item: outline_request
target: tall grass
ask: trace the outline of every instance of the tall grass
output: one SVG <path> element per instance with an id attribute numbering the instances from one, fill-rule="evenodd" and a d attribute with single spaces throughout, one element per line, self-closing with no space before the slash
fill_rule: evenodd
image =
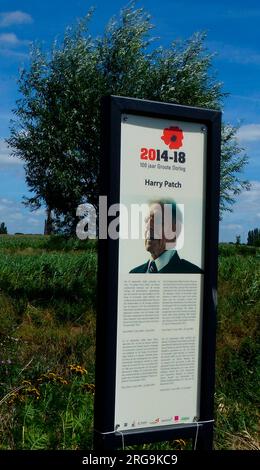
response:
<path id="1" fill-rule="evenodd" d="M 69 253 L 27 254 L 7 254 L 5 253 L 0 256 L 0 284 L 3 291 L 15 298 L 30 300 L 41 300 L 46 302 L 60 298 L 69 299 L 74 302 L 83 299 L 86 305 L 94 307 L 95 297 L 96 269 L 96 254 L 93 250 L 88 252 Z"/>
<path id="2" fill-rule="evenodd" d="M 68 240 L 61 237 L 25 236 L 1 236 L 0 241 L 0 444 L 0 449 L 67 449 L 90 448 L 92 437 L 95 337 L 96 269 L 96 257 L 95 242 L 81 242 L 77 240 Z"/>
<path id="3" fill-rule="evenodd" d="M 219 262 L 219 296 L 217 342 L 216 389 L 216 437 L 215 442 L 216 448 L 225 449 L 231 448 L 256 449 L 259 445 L 257 441 L 257 429 L 259 422 L 258 412 L 260 399 L 259 390 L 260 366 L 260 341 L 259 330 L 260 292 L 260 260 L 255 256 L 227 255 L 227 257 L 221 256 Z"/>
<path id="4" fill-rule="evenodd" d="M 37 250 L 42 251 L 69 251 L 73 250 L 76 251 L 81 250 L 87 251 L 95 249 L 97 244 L 95 240 L 88 240 L 86 241 L 75 238 L 67 238 L 63 236 L 57 235 L 48 236 L 40 235 L 0 235 L 0 252 L 6 251 L 11 252 L 23 251 L 24 255 L 26 252 L 31 253 Z"/>
<path id="5" fill-rule="evenodd" d="M 0 236 L 0 449 L 90 449 L 92 444 L 95 338 L 96 264 L 96 242 L 81 242 L 60 237 L 26 236 Z M 257 420 L 259 361 L 259 327 L 260 293 L 259 258 L 251 251 L 242 254 L 237 246 L 220 246 L 219 271 L 219 292 L 216 385 L 216 416 L 215 449 L 252 449 L 258 447 L 257 434 Z M 184 441 L 176 443 L 145 445 L 146 449 L 186 448 Z"/>

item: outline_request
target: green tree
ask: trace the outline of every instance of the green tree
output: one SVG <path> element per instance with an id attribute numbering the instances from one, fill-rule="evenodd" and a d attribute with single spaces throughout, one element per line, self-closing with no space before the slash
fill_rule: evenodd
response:
<path id="1" fill-rule="evenodd" d="M 236 245 L 240 245 L 241 243 L 241 237 L 242 236 L 238 235 L 236 237 Z"/>
<path id="2" fill-rule="evenodd" d="M 0 234 L 6 234 L 8 233 L 7 228 L 4 222 L 3 221 L 0 225 Z"/>
<path id="3" fill-rule="evenodd" d="M 248 236 L 247 243 L 248 245 L 257 246 L 257 247 L 260 246 L 260 229 L 256 228 L 255 229 L 248 232 Z"/>
<path id="4" fill-rule="evenodd" d="M 221 138 L 222 142 L 221 149 L 221 167 L 220 190 L 220 219 L 225 211 L 232 211 L 232 206 L 235 201 L 235 197 L 244 189 L 249 190 L 250 188 L 249 182 L 240 178 L 240 174 L 247 163 L 248 159 L 246 155 L 243 152 L 243 148 L 241 148 L 236 138 L 236 135 L 238 128 L 230 125 L 230 124 L 222 125 L 222 134 Z"/>
<path id="5" fill-rule="evenodd" d="M 61 44 L 54 43 L 50 54 L 44 54 L 38 46 L 33 48 L 30 66 L 22 71 L 19 81 L 20 99 L 15 110 L 16 120 L 11 127 L 11 134 L 8 142 L 13 149 L 13 154 L 25 161 L 26 181 L 33 195 L 24 202 L 34 209 L 44 204 L 47 208 L 47 214 L 55 223 L 57 227 L 68 226 L 73 232 L 77 221 L 75 215 L 77 205 L 88 201 L 96 206 L 98 196 L 97 179 L 99 164 L 100 115 L 99 113 L 101 95 L 113 94 L 208 108 L 221 109 L 224 94 L 221 83 L 217 82 L 211 69 L 212 57 L 204 48 L 205 34 L 196 33 L 189 41 L 174 41 L 169 48 L 154 47 L 151 32 L 152 27 L 150 17 L 143 9 L 137 9 L 132 5 L 122 11 L 119 18 L 111 20 L 102 37 L 95 39 L 88 35 L 88 23 L 92 16 L 92 11 L 73 29 L 68 29 Z M 242 153 L 235 139 L 236 129 L 229 125 L 223 127 L 221 179 L 221 214 L 225 210 L 230 210 L 236 196 L 248 183 L 238 178 L 238 173 L 246 163 L 246 158 Z"/>

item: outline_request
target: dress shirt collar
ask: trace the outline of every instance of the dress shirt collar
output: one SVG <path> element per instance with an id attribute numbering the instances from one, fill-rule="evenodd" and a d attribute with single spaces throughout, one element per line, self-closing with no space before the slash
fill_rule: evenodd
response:
<path id="1" fill-rule="evenodd" d="M 148 273 L 150 263 L 153 261 L 155 261 L 155 262 L 158 272 L 164 268 L 169 262 L 174 255 L 176 251 L 177 250 L 171 249 L 173 250 L 165 250 L 159 257 L 154 260 L 152 258 L 150 259 L 148 264 L 147 271 Z"/>

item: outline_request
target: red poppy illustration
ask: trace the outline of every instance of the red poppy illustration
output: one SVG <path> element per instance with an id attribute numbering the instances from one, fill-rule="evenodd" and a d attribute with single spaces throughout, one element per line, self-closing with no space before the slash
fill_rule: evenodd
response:
<path id="1" fill-rule="evenodd" d="M 172 127 L 165 128 L 161 137 L 161 138 L 170 149 L 178 149 L 183 145 L 183 141 L 184 135 L 183 137 L 183 132 L 179 127 L 175 126 L 176 127 L 170 126 Z"/>

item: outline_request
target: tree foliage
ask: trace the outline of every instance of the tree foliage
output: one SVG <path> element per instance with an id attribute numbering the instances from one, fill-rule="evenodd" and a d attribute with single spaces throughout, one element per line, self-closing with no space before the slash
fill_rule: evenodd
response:
<path id="1" fill-rule="evenodd" d="M 247 244 L 250 245 L 258 247 L 260 247 L 260 229 L 258 228 L 253 229 L 255 230 L 250 230 L 248 233 L 248 235 Z"/>
<path id="2" fill-rule="evenodd" d="M 6 234 L 8 233 L 7 228 L 4 222 L 3 221 L 0 225 L 0 232 L 1 236 L 2 234 Z"/>
<path id="3" fill-rule="evenodd" d="M 248 181 L 240 178 L 240 174 L 242 171 L 248 160 L 247 156 L 245 155 L 236 138 L 236 135 L 238 128 L 230 125 L 230 124 L 222 125 L 221 166 L 220 191 L 220 218 L 224 211 L 231 211 L 232 205 L 235 201 L 235 196 L 240 193 L 242 189 L 251 189 Z"/>
<path id="4" fill-rule="evenodd" d="M 242 236 L 238 235 L 236 237 L 236 245 L 240 245 L 241 243 L 241 237 Z"/>
<path id="5" fill-rule="evenodd" d="M 26 180 L 33 195 L 25 201 L 32 208 L 39 208 L 43 203 L 51 213 L 56 216 L 56 226 L 68 225 L 74 231 L 76 219 L 75 215 L 77 205 L 87 201 L 95 205 L 98 197 L 97 178 L 99 167 L 100 118 L 99 113 L 101 95 L 112 94 L 217 109 L 221 109 L 224 94 L 211 69 L 212 57 L 204 48 L 205 34 L 197 33 L 188 41 L 174 41 L 169 48 L 153 47 L 152 28 L 150 16 L 142 9 L 138 9 L 132 4 L 121 12 L 120 17 L 110 21 L 102 37 L 92 38 L 88 33 L 88 24 L 92 16 L 92 11 L 74 28 L 67 29 L 61 45 L 55 42 L 49 54 L 44 54 L 40 48 L 35 46 L 32 52 L 30 66 L 21 72 L 19 83 L 20 99 L 15 110 L 16 120 L 12 125 L 9 141 L 14 155 L 19 157 L 25 162 Z M 248 184 L 237 176 L 246 161 L 235 139 L 236 129 L 231 126 L 223 126 L 221 193 L 221 211 L 230 210 L 234 197 Z"/>

